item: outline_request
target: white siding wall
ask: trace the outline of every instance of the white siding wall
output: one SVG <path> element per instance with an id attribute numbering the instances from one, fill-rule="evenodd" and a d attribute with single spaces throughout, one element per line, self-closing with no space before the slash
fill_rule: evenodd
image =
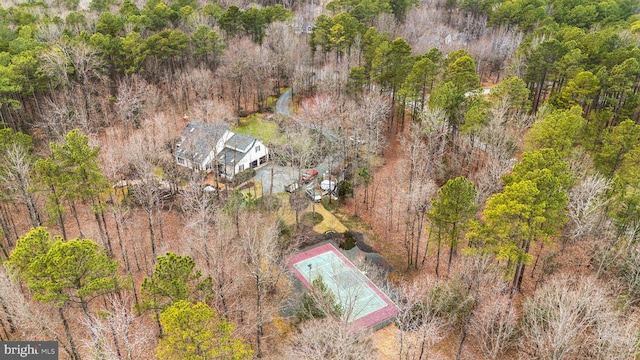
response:
<path id="1" fill-rule="evenodd" d="M 222 136 L 218 141 L 216 145 L 215 153 L 218 154 L 224 149 L 226 143 L 234 134 L 233 132 L 226 130 Z"/>
<path id="2" fill-rule="evenodd" d="M 245 170 L 251 167 L 251 163 L 260 159 L 268 155 L 268 148 L 259 140 L 256 141 L 243 158 L 238 161 L 235 167 L 235 173 L 241 172 L 240 167 L 242 166 L 244 171 Z M 226 143 L 234 134 L 233 132 L 227 130 L 218 141 L 215 148 L 215 152 L 213 149 L 203 160 L 199 165 L 200 169 L 202 170 L 206 169 L 205 164 L 210 164 L 210 167 L 214 165 L 216 154 L 220 153 L 224 148 Z M 184 159 L 184 163 L 180 165 L 193 169 L 195 168 L 194 163 L 189 159 Z M 258 164 L 258 165 L 262 165 L 266 160 Z"/>
<path id="3" fill-rule="evenodd" d="M 236 164 L 235 169 L 235 173 L 240 172 L 240 166 L 243 166 L 243 170 L 249 169 L 252 162 L 260 159 L 268 154 L 268 150 L 261 141 L 257 140 L 254 145 L 240 161 Z M 258 164 L 261 165 L 262 163 Z"/>

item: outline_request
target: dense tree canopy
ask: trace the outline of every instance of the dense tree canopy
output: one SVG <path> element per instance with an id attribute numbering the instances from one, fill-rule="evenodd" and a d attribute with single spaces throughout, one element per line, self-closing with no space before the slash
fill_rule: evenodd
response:
<path id="1" fill-rule="evenodd" d="M 196 304 L 181 300 L 175 303 L 162 312 L 160 319 L 165 331 L 165 337 L 161 339 L 156 350 L 156 356 L 160 359 L 172 360 L 185 359 L 194 359 L 221 358 L 237 360 L 251 359 L 253 353 L 250 347 L 240 339 L 232 337 L 234 325 L 227 320 L 218 317 L 217 313 L 204 303 L 200 302 Z"/>
<path id="2" fill-rule="evenodd" d="M 195 269 L 195 263 L 190 256 L 181 256 L 170 252 L 163 256 L 158 257 L 153 274 L 150 278 L 146 278 L 142 284 L 142 291 L 144 299 L 143 306 L 152 309 L 164 309 L 176 302 L 182 300 L 191 301 L 197 299 L 200 291 L 207 292 L 207 287 L 210 287 L 210 278 L 201 280 L 202 275 L 200 271 Z"/>
<path id="3" fill-rule="evenodd" d="M 394 289 L 387 289 L 387 274 L 368 267 L 373 253 L 353 261 L 402 309 L 392 341 L 400 358 L 479 358 L 478 348 L 489 358 L 569 356 L 607 358 L 637 358 L 637 325 L 632 320 L 640 298 L 638 242 L 640 235 L 640 66 L 638 0 L 443 0 L 420 3 L 413 0 L 340 0 L 305 3 L 298 0 L 265 0 L 250 4 L 241 2 L 67 0 L 50 2 L 32 1 L 0 6 L 0 255 L 10 276 L 0 276 L 0 340 L 19 340 L 35 334 L 58 340 L 69 358 L 144 358 L 183 359 L 211 357 L 245 359 L 255 357 L 374 359 L 369 333 L 358 333 L 340 320 L 345 310 L 320 277 L 314 280 L 308 292 L 298 295 L 285 273 L 287 258 L 339 224 L 362 229 L 365 242 L 395 267 Z M 317 204 L 325 220 L 316 226 L 292 226 L 290 207 L 305 196 L 265 196 L 265 176 L 246 183 L 226 182 L 226 190 L 204 191 L 203 181 L 225 182 L 213 165 L 209 178 L 178 167 L 173 154 L 188 118 L 224 123 L 230 129 L 261 133 L 274 127 L 272 142 L 271 195 L 279 168 L 318 167 L 323 179 L 338 178 L 340 201 Z M 277 96 L 293 93 L 289 116 L 276 105 Z M 147 320 L 135 311 L 152 311 L 159 329 L 150 331 Z M 442 277 L 440 256 L 448 256 L 447 275 Z M 556 281 L 554 273 L 569 274 L 572 281 Z M 583 295 L 598 297 L 587 307 Z M 121 282 L 117 271 L 126 272 L 128 282 Z"/>

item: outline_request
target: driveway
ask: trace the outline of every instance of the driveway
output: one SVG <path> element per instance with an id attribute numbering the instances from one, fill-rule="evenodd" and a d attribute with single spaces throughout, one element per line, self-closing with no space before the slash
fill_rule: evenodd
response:
<path id="1" fill-rule="evenodd" d="M 292 167 L 288 167 L 275 165 L 273 162 L 258 169 L 254 178 L 261 182 L 264 194 L 269 194 L 271 187 L 271 172 L 273 168 L 273 193 L 280 193 L 285 191 L 285 187 L 298 179 L 298 170 Z"/>
<path id="2" fill-rule="evenodd" d="M 264 194 L 268 194 L 271 188 L 271 171 L 273 167 L 273 193 L 277 193 L 284 192 L 286 186 L 298 180 L 301 174 L 304 169 L 299 169 L 291 167 L 276 165 L 272 162 L 256 170 L 256 174 L 254 178 L 262 183 Z M 291 116 L 289 106 L 290 108 L 292 97 L 292 89 L 290 88 L 282 94 L 276 103 L 275 110 L 278 113 L 287 116 Z M 319 176 L 325 177 L 330 169 L 338 165 L 341 160 L 339 152 L 332 157 L 326 157 L 316 168 L 319 172 Z M 324 130 L 322 134 L 331 141 L 335 141 L 336 136 L 328 131 Z M 303 185 L 303 189 L 312 185 Z"/>
<path id="3" fill-rule="evenodd" d="M 273 167 L 273 193 L 278 193 L 285 192 L 285 187 L 290 184 L 298 180 L 304 169 L 299 170 L 299 169 L 292 167 L 276 165 L 272 162 L 256 170 L 256 174 L 254 178 L 262 184 L 263 191 L 264 195 L 269 193 L 271 184 L 271 171 Z M 330 167 L 337 167 L 339 159 L 326 157 L 316 168 L 319 172 L 319 176 L 326 178 Z M 310 187 L 316 182 L 318 178 L 308 184 L 302 184 L 303 189 L 304 188 Z"/>
<path id="4" fill-rule="evenodd" d="M 276 113 L 282 114 L 283 115 L 290 116 L 290 112 L 289 107 L 291 102 L 292 94 L 292 88 L 289 88 L 280 96 L 276 103 L 275 109 Z"/>

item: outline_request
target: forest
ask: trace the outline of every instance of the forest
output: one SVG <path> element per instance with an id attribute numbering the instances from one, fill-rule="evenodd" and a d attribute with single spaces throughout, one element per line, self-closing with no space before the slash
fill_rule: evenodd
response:
<path id="1" fill-rule="evenodd" d="M 469 359 L 636 359 L 640 353 L 640 0 L 259 0 L 3 0 L 0 9 L 0 341 L 58 341 L 60 359 Z M 305 290 L 286 265 L 289 257 L 330 238 L 344 250 L 354 246 L 383 259 L 382 264 L 351 259 L 395 304 L 400 311 L 388 326 L 360 330 L 347 320 L 349 310 L 319 277 Z M 270 160 L 262 170 L 272 178 L 268 187 L 251 172 L 210 192 L 205 189 L 207 175 L 178 165 L 173 153 L 189 120 L 215 124 L 260 138 L 269 149 Z M 288 193 L 272 183 L 284 167 L 298 174 L 321 165 L 329 169 L 319 177 L 337 181 L 337 200 L 330 196 L 315 204 L 302 189 Z M 293 94 L 287 111 L 276 106 L 282 94 Z"/>

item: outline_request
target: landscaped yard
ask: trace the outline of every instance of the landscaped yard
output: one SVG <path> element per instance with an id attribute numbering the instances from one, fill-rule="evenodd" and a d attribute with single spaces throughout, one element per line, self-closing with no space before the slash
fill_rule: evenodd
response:
<path id="1" fill-rule="evenodd" d="M 314 225 L 313 229 L 316 233 L 323 234 L 329 231 L 343 233 L 349 229 L 341 223 L 339 219 L 330 212 L 326 210 L 322 204 L 315 204 L 315 213 L 322 215 L 322 221 Z M 279 211 L 281 217 L 288 226 L 295 226 L 295 211 L 288 205 L 290 201 L 288 201 L 290 194 L 286 193 L 279 193 L 274 195 L 282 199 L 281 203 L 284 204 Z M 314 212 L 311 203 L 306 209 L 300 212 L 300 220 L 306 214 Z"/>
<path id="2" fill-rule="evenodd" d="M 234 128 L 233 131 L 239 133 L 252 136 L 262 140 L 267 146 L 271 144 L 277 144 L 282 142 L 283 138 L 279 131 L 278 126 L 275 122 L 263 119 L 263 114 L 255 114 L 244 118 L 240 119 L 240 125 Z"/>

